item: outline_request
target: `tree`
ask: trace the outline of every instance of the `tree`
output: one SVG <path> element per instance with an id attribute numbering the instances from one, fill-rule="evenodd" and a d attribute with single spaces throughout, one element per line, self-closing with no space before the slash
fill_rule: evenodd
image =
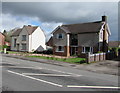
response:
<path id="1" fill-rule="evenodd" d="M 10 42 L 11 40 L 12 31 L 8 31 L 8 33 L 5 29 L 3 32 L 4 37 L 5 35 L 5 40 L 6 42 Z"/>

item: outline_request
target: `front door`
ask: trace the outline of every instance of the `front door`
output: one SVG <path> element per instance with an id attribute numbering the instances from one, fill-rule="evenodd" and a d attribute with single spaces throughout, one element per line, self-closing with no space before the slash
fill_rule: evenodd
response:
<path id="1" fill-rule="evenodd" d="M 78 53 L 78 47 L 71 47 L 71 56 L 79 54 Z"/>

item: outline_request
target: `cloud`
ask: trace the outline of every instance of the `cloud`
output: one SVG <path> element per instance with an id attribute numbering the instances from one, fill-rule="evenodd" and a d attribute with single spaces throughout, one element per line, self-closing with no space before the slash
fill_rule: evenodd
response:
<path id="1" fill-rule="evenodd" d="M 49 2 L 51 3 L 45 2 L 47 3 L 39 2 L 41 3 L 35 2 L 31 2 L 33 3 L 27 2 L 21 3 L 23 2 L 18 3 L 17 1 L 17 3 L 13 2 L 15 3 L 10 3 L 4 2 L 3 5 L 3 13 L 8 13 L 8 12 L 14 15 L 20 15 L 36 17 L 37 16 L 41 21 L 48 22 L 53 22 L 51 21 L 58 22 L 70 23 L 73 22 L 83 22 L 83 20 L 90 21 L 93 19 L 97 18 L 98 17 L 97 15 L 99 14 L 99 16 L 104 15 L 103 14 L 104 12 L 108 13 L 111 12 L 111 9 L 114 9 L 116 5 L 115 3 L 77 3 L 79 2 L 75 3 L 65 2 L 63 3 L 59 2 L 61 3 L 55 2 L 57 3 L 53 3 Z M 93 17 L 95 16 L 93 15 L 97 16 L 97 17 Z M 34 7 L 32 6 L 35 5 Z"/>
<path id="2" fill-rule="evenodd" d="M 18 17 L 13 16 L 10 14 L 2 14 L 2 28 L 0 28 L 1 31 L 5 30 L 4 29 L 8 31 L 16 27 L 22 27 L 24 23 L 25 26 L 26 25 L 30 24 L 30 21 L 29 20 L 19 19 L 18 18 Z"/>
<path id="3" fill-rule="evenodd" d="M 5 14 L 5 15 L 9 13 L 11 15 L 15 22 L 17 22 L 19 18 L 24 20 L 21 20 L 26 23 L 24 24 L 28 23 L 32 23 L 25 18 L 27 18 L 30 20 L 36 18 L 36 21 L 39 22 L 42 27 L 43 28 L 49 32 L 50 31 L 60 24 L 66 24 L 79 23 L 88 22 L 92 21 L 101 20 L 101 16 L 105 13 L 108 17 L 108 22 L 110 26 L 111 32 L 114 34 L 110 37 L 110 40 L 117 40 L 117 36 L 118 34 L 117 29 L 117 25 L 118 16 L 117 18 L 118 8 L 118 4 L 113 2 L 112 3 L 106 2 L 108 3 L 98 2 L 84 2 L 86 3 L 80 2 L 44 2 L 31 2 L 33 3 L 27 2 L 3 2 L 2 6 L 3 14 Z M 17 17 L 18 15 L 19 17 L 18 19 L 14 18 L 13 17 Z M 19 19 L 19 21 L 21 25 L 21 21 Z M 116 37 L 114 36 L 113 35 L 116 35 Z M 9 18 L 8 20 L 10 20 Z M 16 26 L 15 24 L 14 26 Z"/>

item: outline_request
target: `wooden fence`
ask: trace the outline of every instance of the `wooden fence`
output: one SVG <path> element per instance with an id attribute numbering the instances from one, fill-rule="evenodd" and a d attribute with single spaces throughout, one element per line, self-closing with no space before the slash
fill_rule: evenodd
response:
<path id="1" fill-rule="evenodd" d="M 110 60 L 116 58 L 115 52 L 109 52 L 105 53 L 100 53 L 92 54 L 88 53 L 86 54 L 86 58 L 88 63 L 92 62 L 97 61 Z"/>

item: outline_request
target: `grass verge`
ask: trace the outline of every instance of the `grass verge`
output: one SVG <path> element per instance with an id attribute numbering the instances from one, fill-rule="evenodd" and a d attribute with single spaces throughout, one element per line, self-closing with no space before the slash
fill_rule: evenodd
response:
<path id="1" fill-rule="evenodd" d="M 28 56 L 26 57 L 38 58 L 50 60 L 60 61 L 65 62 L 74 63 L 78 63 L 83 64 L 81 63 L 86 63 L 85 60 L 87 59 L 83 58 L 59 58 L 51 57 L 39 56 Z"/>

